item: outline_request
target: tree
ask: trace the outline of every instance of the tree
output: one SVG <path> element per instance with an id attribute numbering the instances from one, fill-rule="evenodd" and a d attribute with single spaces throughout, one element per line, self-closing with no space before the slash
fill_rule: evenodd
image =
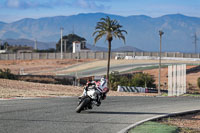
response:
<path id="1" fill-rule="evenodd" d="M 95 35 L 94 44 L 96 44 L 96 42 L 104 36 L 106 36 L 106 40 L 108 41 L 108 57 L 107 70 L 107 74 L 106 78 L 108 79 L 108 86 L 109 84 L 109 78 L 110 62 L 111 45 L 111 43 L 113 39 L 113 37 L 118 38 L 123 40 L 125 44 L 125 35 L 124 37 L 123 32 L 127 34 L 127 31 L 123 30 L 121 30 L 122 26 L 122 25 L 119 24 L 117 20 L 111 20 L 110 17 L 107 16 L 106 18 L 101 18 L 99 23 L 98 21 L 97 24 L 95 28 L 95 32 L 93 34 L 94 37 Z"/>
<path id="2" fill-rule="evenodd" d="M 70 34 L 66 36 L 62 36 L 64 37 L 62 38 L 67 40 L 66 49 L 67 52 L 72 52 L 72 48 L 73 50 L 72 46 L 73 48 L 72 44 L 74 41 L 78 41 L 83 42 L 81 41 L 86 41 L 86 39 L 75 34 Z M 61 50 L 60 45 L 61 47 L 61 38 L 56 45 L 56 51 L 60 51 Z M 63 51 L 64 49 L 64 44 L 63 46 Z"/>
<path id="3" fill-rule="evenodd" d="M 200 89 L 200 76 L 197 80 L 197 85 Z"/>
<path id="4" fill-rule="evenodd" d="M 112 72 L 109 76 L 109 80 L 110 86 L 109 86 L 111 90 L 117 90 L 118 85 L 120 85 L 120 79 L 121 75 L 120 77 L 119 72 Z"/>
<path id="5" fill-rule="evenodd" d="M 56 49 L 54 48 L 50 48 L 48 49 L 40 50 L 36 49 L 38 50 L 34 50 L 34 52 L 43 53 L 51 53 L 56 52 Z"/>
<path id="6" fill-rule="evenodd" d="M 7 50 L 8 51 L 14 53 L 15 53 L 19 50 L 32 50 L 34 49 L 30 46 L 24 45 L 25 46 L 17 45 L 8 45 Z"/>
<path id="7" fill-rule="evenodd" d="M 9 46 L 8 42 L 4 42 L 3 47 L 3 49 L 7 50 L 10 45 Z"/>
<path id="8" fill-rule="evenodd" d="M 155 83 L 154 85 L 155 80 L 154 79 L 151 75 L 144 73 L 138 73 L 133 76 L 131 86 L 140 87 L 150 87 L 155 88 Z"/>
<path id="9" fill-rule="evenodd" d="M 4 70 L 0 69 L 0 78 L 9 79 L 17 79 L 17 76 L 13 74 L 12 74 L 10 69 L 6 68 L 7 69 L 2 69 Z"/>

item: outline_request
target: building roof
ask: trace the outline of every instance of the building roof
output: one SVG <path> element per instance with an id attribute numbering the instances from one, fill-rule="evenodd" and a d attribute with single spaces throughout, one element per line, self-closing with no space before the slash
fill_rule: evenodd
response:
<path id="1" fill-rule="evenodd" d="M 80 43 L 80 41 L 75 41 L 72 43 Z"/>

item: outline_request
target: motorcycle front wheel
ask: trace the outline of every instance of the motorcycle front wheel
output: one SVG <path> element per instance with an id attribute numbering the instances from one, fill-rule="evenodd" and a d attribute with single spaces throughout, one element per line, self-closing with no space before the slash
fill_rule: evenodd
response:
<path id="1" fill-rule="evenodd" d="M 90 101 L 90 99 L 88 98 L 84 98 L 78 106 L 77 105 L 76 112 L 79 113 L 84 109 L 84 108 Z"/>

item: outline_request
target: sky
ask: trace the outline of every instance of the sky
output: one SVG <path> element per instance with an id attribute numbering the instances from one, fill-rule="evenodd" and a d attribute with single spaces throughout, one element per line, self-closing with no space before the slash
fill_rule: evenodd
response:
<path id="1" fill-rule="evenodd" d="M 75 15 L 81 13 L 91 13 L 100 12 L 119 15 L 123 16 L 138 15 L 146 15 L 152 17 L 159 17 L 163 15 L 170 14 L 175 14 L 180 13 L 189 16 L 200 17 L 200 13 L 199 9 L 200 5 L 200 0 L 0 0 L 0 21 L 9 23 L 25 18 L 36 18 L 56 16 L 60 16 L 60 15 L 64 16 Z"/>

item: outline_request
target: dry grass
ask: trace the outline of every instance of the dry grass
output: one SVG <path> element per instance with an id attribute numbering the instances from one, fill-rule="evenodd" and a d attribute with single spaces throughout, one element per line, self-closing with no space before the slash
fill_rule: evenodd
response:
<path id="1" fill-rule="evenodd" d="M 14 80 L 0 79 L 0 89 L 1 93 L 0 97 L 2 98 L 19 97 L 39 97 L 56 96 L 77 96 L 81 94 L 82 92 L 82 88 L 78 87 L 70 86 L 59 85 L 49 84 L 33 83 L 29 82 L 19 81 Z"/>
<path id="2" fill-rule="evenodd" d="M 199 72 L 187 74 L 186 80 L 187 90 L 189 92 L 191 92 L 191 90 L 197 92 L 199 92 L 200 94 L 200 90 L 197 86 L 197 80 L 199 76 L 200 78 L 200 71 L 197 71 Z M 161 71 L 161 86 L 162 84 L 161 88 L 167 90 L 168 88 L 168 68 L 162 68 Z M 148 73 L 154 77 L 155 79 L 155 83 L 158 84 L 158 74 L 159 70 L 157 69 L 152 69 L 150 70 L 145 70 L 142 72 Z M 187 70 L 188 69 L 196 66 L 187 66 Z"/>
<path id="3" fill-rule="evenodd" d="M 19 74 L 21 68 L 22 69 L 24 70 L 24 73 L 31 73 L 39 75 L 54 75 L 56 74 L 55 70 L 62 68 L 64 68 L 72 65 L 77 63 L 77 60 L 73 59 L 65 59 L 61 60 L 57 59 L 42 59 L 38 60 L 0 60 L 0 69 L 9 68 L 13 74 Z M 82 64 L 80 63 L 86 62 L 93 61 L 93 59 L 86 59 L 84 60 L 79 60 L 78 64 L 79 63 Z"/>
<path id="4" fill-rule="evenodd" d="M 37 83 L 27 82 L 14 80 L 0 79 L 0 93 L 1 91 L 0 97 L 2 98 L 21 97 L 43 97 L 62 96 L 79 96 L 82 94 L 83 88 L 81 87 L 70 86 L 62 85 L 47 84 Z M 108 94 L 108 96 L 154 96 L 158 94 L 137 93 L 134 93 L 120 92 L 110 91 Z"/>
<path id="5" fill-rule="evenodd" d="M 195 129 L 196 130 L 196 133 L 198 132 L 199 133 L 200 133 L 200 111 L 199 113 L 186 115 L 185 116 L 181 116 L 173 118 L 167 119 L 164 120 L 163 123 L 173 125 L 180 127 L 185 128 Z"/>
<path id="6" fill-rule="evenodd" d="M 18 71 L 23 68 L 25 73 L 31 73 L 39 75 L 54 75 L 57 73 L 74 72 L 72 71 L 84 70 L 86 69 L 99 67 L 106 66 L 107 60 L 96 60 L 92 59 L 82 60 L 75 60 L 71 59 L 57 60 L 47 59 L 45 60 L 10 60 L 6 61 L 4 60 L 0 60 L 0 69 L 7 68 L 11 69 L 11 72 L 16 74 L 20 72 Z M 82 92 L 82 88 L 70 86 L 55 85 L 51 85 L 34 83 L 30 83 L 26 82 L 18 81 L 2 80 L 1 78 L 0 83 L 1 97 L 30 96 L 49 96 L 56 95 L 61 96 L 59 95 L 68 96 L 77 96 L 81 94 Z M 159 61 L 155 60 L 111 60 L 111 65 L 113 66 L 121 64 L 146 63 L 156 63 Z M 187 76 L 187 85 L 190 84 L 195 88 L 196 86 L 198 76 L 199 78 L 200 72 L 196 73 L 192 73 L 188 75 Z M 162 87 L 167 90 L 167 68 L 163 68 L 162 70 L 161 81 Z M 140 95 L 145 96 L 146 94 L 125 93 L 111 92 L 110 90 L 109 95 L 112 96 L 125 96 Z M 144 70 L 144 72 L 148 73 L 154 76 L 157 84 L 158 80 L 158 69 L 153 69 L 151 70 Z M 197 62 L 173 61 L 169 61 L 166 60 L 161 62 L 164 63 L 199 63 Z M 66 70 L 54 71 L 56 70 L 65 68 L 78 63 L 81 65 Z M 149 95 L 153 95 L 155 94 L 147 94 Z M 190 67 L 189 65 L 188 68 Z"/>
<path id="7" fill-rule="evenodd" d="M 86 59 L 81 59 L 77 61 L 76 59 L 62 59 L 64 60 L 56 59 L 42 59 L 40 60 L 0 60 L 0 69 L 7 68 L 9 68 L 10 69 L 12 73 L 17 74 L 20 72 L 20 69 L 24 69 L 25 74 L 26 73 L 30 73 L 38 75 L 49 75 L 62 74 L 68 72 L 80 71 L 82 70 L 94 68 L 99 67 L 106 67 L 107 61 L 108 60 L 104 60 Z M 112 58 L 111 62 L 111 66 L 115 66 L 121 64 L 145 63 L 158 63 L 158 61 L 156 60 L 113 60 Z M 195 62 L 189 61 L 191 62 L 185 61 L 171 61 L 165 60 L 161 62 L 164 63 L 200 63 L 200 62 Z M 66 70 L 57 70 L 59 69 L 63 69 L 75 64 L 76 64 L 79 63 L 80 65 L 76 67 L 71 68 Z M 87 62 L 89 63 L 84 63 Z"/>

